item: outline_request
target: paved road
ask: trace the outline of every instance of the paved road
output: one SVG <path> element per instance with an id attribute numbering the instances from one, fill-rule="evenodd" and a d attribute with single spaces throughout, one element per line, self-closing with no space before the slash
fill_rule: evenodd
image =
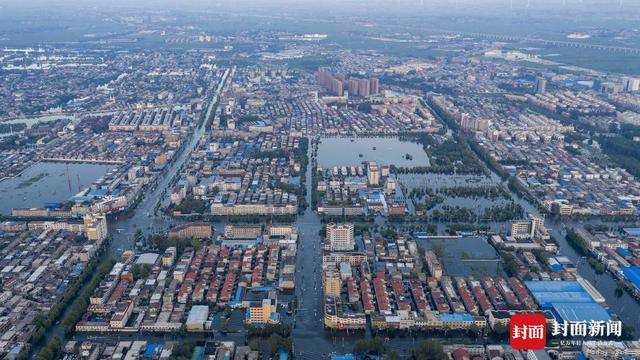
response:
<path id="1" fill-rule="evenodd" d="M 162 215 L 158 215 L 157 206 L 170 190 L 172 185 L 178 178 L 181 170 L 185 165 L 192 151 L 196 149 L 197 144 L 206 132 L 206 119 L 209 119 L 214 112 L 218 101 L 219 93 L 227 79 L 231 70 L 228 69 L 215 89 L 209 102 L 205 119 L 190 137 L 176 158 L 169 164 L 169 168 L 162 174 L 150 191 L 146 192 L 136 208 L 133 216 L 129 218 L 120 218 L 110 223 L 110 233 L 113 239 L 110 245 L 109 254 L 113 256 L 119 255 L 122 251 L 133 248 L 134 242 L 133 236 L 138 229 L 148 232 L 150 225 L 154 233 L 159 228 L 165 228 L 168 224 L 169 218 Z"/>
<path id="2" fill-rule="evenodd" d="M 106 257 L 117 257 L 122 251 L 133 248 L 133 235 L 138 228 L 148 229 L 149 225 L 159 227 L 167 225 L 168 219 L 155 215 L 155 209 L 179 172 L 189 158 L 191 151 L 195 149 L 198 142 L 206 133 L 206 121 L 203 121 L 189 138 L 176 158 L 170 163 L 165 171 L 150 190 L 145 191 L 143 197 L 138 204 L 131 218 L 120 218 L 110 222 L 109 229 L 112 240 L 108 244 Z M 220 93 L 231 71 L 229 68 L 224 74 L 221 80 L 216 84 L 209 102 L 205 120 L 215 111 Z M 54 335 L 64 339 L 64 329 L 61 322 L 55 324 L 46 332 L 40 345 L 34 348 L 33 354 L 37 353 L 42 346 L 47 344 Z M 65 318 L 70 307 L 67 307 L 60 318 Z"/>
<path id="3" fill-rule="evenodd" d="M 319 235 L 321 224 L 319 217 L 309 206 L 304 214 L 297 217 L 297 224 L 300 230 L 300 239 L 297 258 L 296 287 L 295 293 L 298 299 L 298 304 L 294 322 L 294 351 L 298 359 L 315 359 L 322 358 L 331 352 L 346 353 L 351 351 L 355 341 L 372 334 L 363 332 L 351 333 L 325 331 L 322 324 L 323 310 L 321 248 L 322 240 Z M 166 228 L 170 220 L 157 213 L 157 206 L 163 200 L 198 142 L 206 133 L 204 122 L 196 130 L 164 174 L 138 204 L 133 217 L 114 221 L 109 225 L 113 240 L 109 247 L 109 255 L 116 256 L 125 250 L 133 247 L 133 235 L 138 228 L 148 233 L 150 225 L 152 233 L 161 228 Z M 610 275 L 596 275 L 589 265 L 580 262 L 580 257 L 565 241 L 562 232 L 562 223 L 547 219 L 547 224 L 555 237 L 559 239 L 561 253 L 568 256 L 580 265 L 578 269 L 580 274 L 591 281 L 603 294 L 614 311 L 621 315 L 623 322 L 640 327 L 640 318 L 634 315 L 640 307 L 634 300 L 625 293 L 621 298 L 614 295 L 615 284 Z M 402 337 L 395 338 L 387 344 L 393 350 L 407 354 L 425 335 L 413 333 Z M 229 74 L 228 70 L 213 93 L 208 109 L 206 119 L 215 111 L 218 95 Z M 307 190 L 307 202 L 311 205 L 311 161 L 305 175 Z M 141 334 L 132 334 L 128 338 L 143 339 L 162 338 L 166 340 L 173 339 L 173 334 L 163 337 Z M 538 210 L 524 199 L 520 199 L 514 196 L 517 202 L 524 207 L 527 212 L 537 214 Z M 47 336 L 62 335 L 62 327 L 57 324 Z M 502 182 L 497 175 L 492 174 L 491 179 L 492 184 Z M 566 226 L 583 225 L 578 221 L 567 221 Z M 77 334 L 77 338 L 87 338 L 87 335 Z M 311 157 L 312 147 L 310 142 L 308 156 Z M 239 335 L 238 340 L 244 339 L 244 335 Z"/>

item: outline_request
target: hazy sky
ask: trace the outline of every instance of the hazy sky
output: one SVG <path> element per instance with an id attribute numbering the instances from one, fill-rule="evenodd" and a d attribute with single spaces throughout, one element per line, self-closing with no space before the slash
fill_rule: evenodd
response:
<path id="1" fill-rule="evenodd" d="M 244 8 L 248 6 L 273 7 L 274 6 L 352 8 L 362 5 L 379 8 L 405 10 L 420 8 L 442 9 L 465 11 L 472 10 L 502 10 L 514 8 L 538 10 L 560 9 L 613 11 L 636 9 L 640 10 L 640 1 L 636 0 L 227 0 L 223 1 L 217 0 L 112 0 L 106 1 L 98 0 L 4 0 L 0 2 L 3 9 L 40 7 L 44 10 L 52 10 L 60 6 L 85 6 L 90 5 L 102 7 L 123 6 L 130 6 L 154 8 L 171 7 L 169 8 L 194 7 L 214 8 L 221 6 L 227 8 Z M 636 14 L 640 17 L 640 13 Z"/>
<path id="2" fill-rule="evenodd" d="M 137 15 L 154 12 L 169 16 L 173 15 L 186 23 L 194 15 L 210 14 L 212 19 L 227 14 L 269 16 L 287 15 L 302 18 L 317 18 L 358 17 L 375 19 L 384 24 L 386 18 L 401 22 L 403 16 L 413 20 L 413 24 L 421 24 L 421 18 L 427 24 L 438 19 L 446 25 L 451 24 L 446 30 L 454 30 L 468 18 L 473 18 L 481 25 L 474 30 L 484 31 L 482 24 L 497 25 L 510 22 L 517 25 L 524 33 L 531 27 L 539 31 L 552 28 L 557 31 L 578 31 L 585 28 L 640 29 L 640 0 L 107 0 L 0 0 L 0 30 L 22 26 L 21 20 L 36 22 L 41 18 L 56 21 L 64 20 L 73 23 L 76 16 L 84 18 L 101 19 L 109 17 Z M 446 23 L 449 18 L 456 20 Z"/>

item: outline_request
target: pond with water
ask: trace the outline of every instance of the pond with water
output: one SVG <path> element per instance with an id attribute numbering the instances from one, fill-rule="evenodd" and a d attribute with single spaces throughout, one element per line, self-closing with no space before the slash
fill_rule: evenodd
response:
<path id="1" fill-rule="evenodd" d="M 327 138 L 322 138 L 318 150 L 318 164 L 322 167 L 347 166 L 354 166 L 359 165 L 364 161 L 372 160 L 377 161 L 379 165 L 395 165 L 399 167 L 408 167 L 429 166 L 429 159 L 421 145 L 413 142 L 403 141 L 394 137 L 381 137 L 359 138 L 337 137 L 331 137 Z"/>
<path id="2" fill-rule="evenodd" d="M 486 237 L 463 237 L 461 238 L 439 239 L 429 239 L 417 240 L 418 245 L 426 250 L 438 247 L 443 250 L 443 255 L 441 259 L 445 274 L 451 276 L 461 276 L 465 277 L 472 276 L 479 278 L 488 276 L 493 277 L 504 274 L 502 270 L 501 263 L 499 256 L 493 247 L 487 242 Z"/>
<path id="3" fill-rule="evenodd" d="M 73 196 L 112 169 L 114 165 L 102 165 L 92 164 L 39 162 L 28 168 L 18 176 L 0 181 L 0 197 L 2 201 L 0 205 L 0 214 L 11 214 L 11 208 L 18 207 L 42 207 L 47 202 L 62 202 Z"/>

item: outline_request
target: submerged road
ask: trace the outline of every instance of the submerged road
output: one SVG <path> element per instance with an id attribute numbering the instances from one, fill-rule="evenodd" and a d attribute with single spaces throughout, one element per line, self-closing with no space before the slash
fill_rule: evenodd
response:
<path id="1" fill-rule="evenodd" d="M 231 69 L 227 69 L 218 84 L 213 84 L 214 88 L 203 121 L 201 121 L 182 147 L 177 156 L 168 164 L 168 168 L 161 174 L 151 188 L 144 191 L 131 217 L 116 217 L 115 221 L 111 220 L 109 226 L 109 231 L 111 239 L 106 245 L 105 257 L 117 259 L 124 250 L 132 249 L 134 245 L 134 235 L 137 229 L 145 230 L 151 226 L 153 228 L 166 226 L 169 220 L 163 216 L 156 216 L 156 210 L 158 205 L 178 176 L 180 171 L 186 163 L 191 153 L 206 133 L 207 121 L 216 110 L 220 93 L 231 73 Z M 55 336 L 64 339 L 64 329 L 60 320 L 49 328 L 42 340 L 33 350 L 31 355 L 35 354 Z M 63 321 L 71 307 L 67 306 L 59 319 Z M 82 286 L 82 290 L 87 285 L 88 281 Z"/>
<path id="2" fill-rule="evenodd" d="M 196 149 L 198 142 L 205 136 L 207 122 L 214 113 L 218 103 L 219 95 L 232 69 L 227 69 L 214 91 L 210 100 L 203 120 L 188 139 L 177 156 L 172 162 L 168 164 L 169 168 L 162 173 L 153 186 L 143 194 L 131 217 L 119 218 L 110 222 L 109 229 L 112 239 L 108 251 L 109 256 L 119 256 L 124 250 L 131 249 L 134 245 L 134 233 L 139 229 L 145 232 L 150 229 L 164 228 L 170 222 L 169 218 L 158 214 L 157 210 L 160 203 L 175 182 L 190 156 L 191 152 Z"/>
<path id="3" fill-rule="evenodd" d="M 371 336 L 370 331 L 348 332 L 332 332 L 323 328 L 322 256 L 322 239 L 319 234 L 322 226 L 319 216 L 311 207 L 312 181 L 312 156 L 314 147 L 309 136 L 308 156 L 310 160 L 305 175 L 306 199 L 309 206 L 302 215 L 298 215 L 296 221 L 300 233 L 296 263 L 297 267 L 295 292 L 297 300 L 293 323 L 294 352 L 297 359 L 322 359 L 332 352 L 343 353 L 351 352 L 355 341 Z M 216 109 L 219 94 L 231 73 L 228 69 L 213 92 L 203 121 L 198 126 L 165 171 L 150 189 L 145 192 L 131 217 L 118 219 L 110 222 L 110 231 L 112 239 L 108 246 L 107 256 L 116 258 L 125 250 L 133 248 L 135 232 L 139 229 L 146 233 L 154 233 L 166 228 L 171 220 L 159 213 L 157 209 L 178 177 L 189 158 L 191 152 L 206 133 L 206 123 Z M 619 315 L 625 323 L 640 329 L 640 319 L 637 315 L 640 305 L 626 293 L 621 296 L 615 295 L 615 282 L 609 274 L 597 275 L 575 250 L 569 246 L 564 238 L 564 227 L 581 226 L 583 221 L 575 220 L 562 221 L 547 219 L 546 224 L 559 243 L 561 253 L 571 258 L 578 266 L 578 273 L 593 283 L 604 296 L 612 309 Z M 395 337 L 386 344 L 390 349 L 406 355 L 423 339 L 429 335 L 414 332 Z M 157 336 L 137 333 L 124 335 L 121 337 L 131 340 L 137 339 L 164 340 L 176 339 L 176 335 Z M 522 205 L 526 212 L 538 215 L 539 211 L 526 200 L 513 195 L 515 201 Z M 215 334 L 216 338 L 240 341 L 244 340 L 246 335 L 238 333 L 225 335 Z M 63 337 L 63 330 L 61 324 L 56 324 L 47 334 L 47 342 L 54 334 Z M 105 339 L 109 336 L 78 334 L 73 338 L 82 339 L 86 338 Z M 491 174 L 491 180 L 496 183 L 503 183 L 496 174 Z M 483 344 L 484 338 L 477 338 L 475 342 Z M 493 224 L 497 231 L 504 224 Z"/>

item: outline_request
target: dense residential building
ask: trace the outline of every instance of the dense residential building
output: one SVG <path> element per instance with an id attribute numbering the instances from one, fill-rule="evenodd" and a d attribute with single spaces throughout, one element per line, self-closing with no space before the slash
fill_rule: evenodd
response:
<path id="1" fill-rule="evenodd" d="M 212 236 L 212 226 L 210 223 L 200 222 L 193 222 L 195 223 L 180 224 L 176 226 L 169 231 L 168 236 L 171 239 L 178 238 L 183 239 L 187 239 L 191 238 L 196 239 L 210 239 Z"/>
<path id="2" fill-rule="evenodd" d="M 339 297 L 340 295 L 342 286 L 339 272 L 332 270 L 325 270 L 323 278 L 323 282 L 324 292 L 325 295 Z"/>
<path id="3" fill-rule="evenodd" d="M 442 266 L 435 252 L 429 250 L 425 252 L 425 258 L 426 262 L 429 272 L 434 278 L 439 279 L 442 277 L 443 271 Z"/>
<path id="4" fill-rule="evenodd" d="M 592 4 L 565 4 L 565 12 L 581 20 L 580 33 L 549 5 L 527 4 L 531 36 L 495 21 L 490 35 L 472 27 L 497 18 L 491 9 L 442 8 L 464 20 L 465 32 L 435 7 L 379 2 L 377 12 L 351 14 L 347 3 L 337 17 L 304 5 L 273 13 L 271 4 L 261 4 L 248 29 L 234 2 L 219 4 L 214 11 L 201 5 L 195 18 L 188 1 L 174 9 L 82 7 L 87 16 L 65 24 L 66 7 L 45 7 L 54 25 L 42 20 L 38 6 L 14 15 L 19 6 L 1 6 L 11 20 L 0 30 L 0 264 L 0 358 L 25 358 L 156 360 L 176 358 L 254 360 L 261 358 L 357 359 L 384 339 L 384 353 L 368 352 L 371 358 L 411 357 L 427 346 L 438 359 L 625 359 L 640 355 L 638 341 L 575 337 L 546 349 L 519 351 L 503 341 L 515 314 L 541 314 L 550 329 L 556 321 L 603 322 L 627 338 L 630 329 L 640 327 L 635 299 L 640 299 L 640 169 L 640 81 L 634 56 L 640 54 L 633 13 L 640 5 L 624 2 L 606 11 L 610 24 L 594 20 Z M 411 30 L 424 21 L 435 24 L 428 32 Z M 58 350 L 55 333 L 68 342 Z M 606 304 L 613 291 L 624 296 Z M 235 346 L 240 335 L 249 346 Z M 512 2 L 514 15 L 524 4 Z M 179 343 L 161 340 L 180 337 Z M 336 354 L 354 348 L 354 354 Z"/>

